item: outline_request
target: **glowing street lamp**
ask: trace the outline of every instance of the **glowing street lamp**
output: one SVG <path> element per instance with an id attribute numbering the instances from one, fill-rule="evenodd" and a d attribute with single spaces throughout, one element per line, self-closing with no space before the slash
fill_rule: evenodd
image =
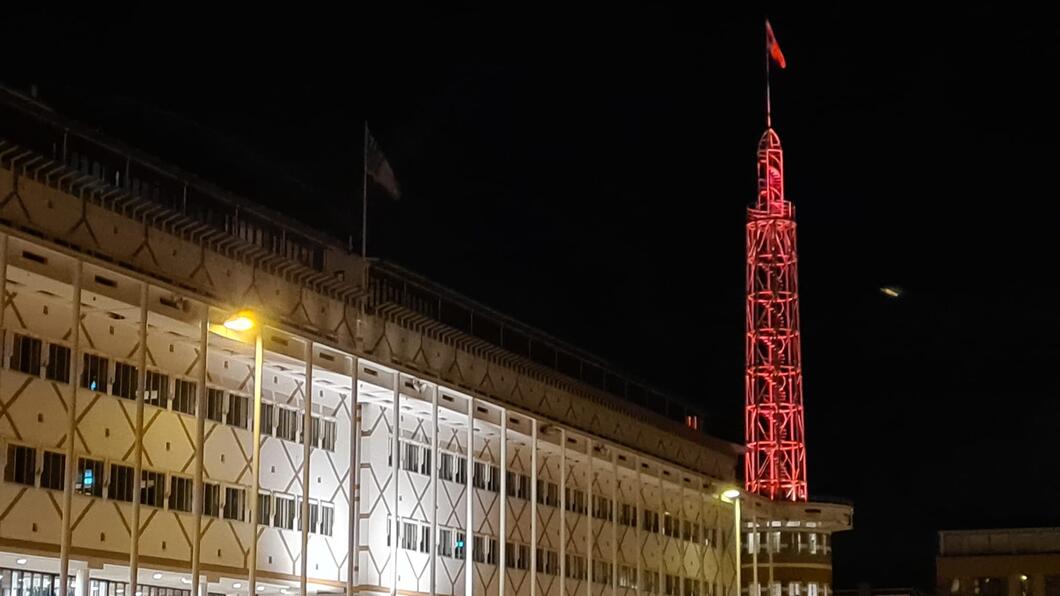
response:
<path id="1" fill-rule="evenodd" d="M 722 497 L 729 500 L 733 500 L 738 499 L 741 495 L 741 491 L 736 488 L 730 488 L 721 493 Z"/>
<path id="2" fill-rule="evenodd" d="M 234 314 L 224 321 L 223 326 L 231 331 L 242 332 L 248 331 L 256 326 L 256 318 L 253 312 L 249 310 L 242 310 Z"/>

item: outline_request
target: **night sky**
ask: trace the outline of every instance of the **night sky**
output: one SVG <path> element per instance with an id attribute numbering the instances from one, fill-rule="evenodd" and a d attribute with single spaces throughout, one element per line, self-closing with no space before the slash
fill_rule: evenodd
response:
<path id="1" fill-rule="evenodd" d="M 370 190 L 370 254 L 392 260 L 595 353 L 710 410 L 713 433 L 742 441 L 743 368 L 744 210 L 755 196 L 755 146 L 763 128 L 762 5 L 745 9 L 621 2 L 585 8 L 543 3 L 513 8 L 399 8 L 367 13 L 327 13 L 320 7 L 298 6 L 281 13 L 174 4 L 170 10 L 147 4 L 108 15 L 95 4 L 75 11 L 10 7 L 0 25 L 8 56 L 2 79 L 17 87 L 37 83 L 41 99 L 121 139 L 343 238 L 359 228 L 361 125 L 366 117 L 406 192 L 398 204 Z M 1040 11 L 979 2 L 934 7 L 889 2 L 869 6 L 781 7 L 768 11 L 789 66 L 774 78 L 775 125 L 786 148 L 787 187 L 798 221 L 810 494 L 854 500 L 856 529 L 835 539 L 835 584 L 931 585 L 937 529 L 1059 524 L 1057 363 L 1060 352 L 1057 264 L 1055 73 L 1060 51 L 1057 21 Z M 898 299 L 880 293 L 882 285 L 903 288 Z"/>

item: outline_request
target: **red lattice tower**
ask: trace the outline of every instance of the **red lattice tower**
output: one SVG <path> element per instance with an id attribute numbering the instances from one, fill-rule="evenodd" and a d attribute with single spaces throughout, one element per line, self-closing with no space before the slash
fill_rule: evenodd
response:
<path id="1" fill-rule="evenodd" d="M 783 155 L 779 137 L 769 126 L 758 144 L 758 195 L 756 204 L 749 209 L 746 230 L 747 270 L 746 324 L 745 425 L 746 436 L 745 477 L 747 490 L 773 499 L 807 501 L 806 461 L 799 319 L 796 231 L 793 205 L 785 199 L 783 183 Z"/>

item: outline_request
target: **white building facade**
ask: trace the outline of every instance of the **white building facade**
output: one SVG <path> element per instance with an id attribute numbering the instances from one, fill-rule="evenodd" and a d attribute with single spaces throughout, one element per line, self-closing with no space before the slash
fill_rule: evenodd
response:
<path id="1" fill-rule="evenodd" d="M 39 594 L 190 596 L 191 592 L 233 594 L 342 593 L 531 596 L 735 596 L 740 582 L 735 511 L 719 494 L 734 484 L 739 449 L 558 371 L 563 355 L 555 352 L 550 365 L 456 330 L 441 307 L 431 311 L 388 285 L 363 285 L 363 261 L 307 230 L 259 208 L 89 138 L 17 97 L 4 95 L 0 116 L 0 208 L 0 332 L 0 446 L 4 454 L 0 499 L 0 588 L 4 595 Z M 254 328 L 234 332 L 223 323 L 243 308 L 254 312 Z"/>

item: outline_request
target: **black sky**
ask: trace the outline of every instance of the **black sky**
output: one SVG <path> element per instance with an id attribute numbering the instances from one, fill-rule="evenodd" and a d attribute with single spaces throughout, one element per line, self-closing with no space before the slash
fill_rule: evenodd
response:
<path id="1" fill-rule="evenodd" d="M 340 236 L 357 223 L 361 120 L 367 117 L 406 191 L 402 203 L 371 196 L 371 250 L 607 358 L 663 387 L 693 397 L 712 412 L 715 432 L 736 442 L 742 438 L 743 221 L 754 192 L 754 148 L 763 127 L 762 6 L 744 8 L 621 2 L 585 7 L 543 3 L 519 7 L 393 8 L 367 13 L 301 5 L 284 13 L 149 3 L 106 14 L 94 5 L 80 9 L 16 8 L 0 21 L 0 32 L 11 55 L 3 78 L 15 85 L 38 84 L 42 98 L 109 133 Z M 932 585 L 935 532 L 943 528 L 1058 524 L 1057 399 L 1060 311 L 1057 307 L 1055 74 L 1060 37 L 1053 15 L 1007 3 L 832 3 L 818 6 L 781 6 L 768 11 L 790 67 L 775 78 L 775 123 L 786 148 L 787 188 L 798 214 L 810 482 L 811 494 L 847 497 L 856 503 L 855 530 L 836 538 L 836 584 Z M 884 284 L 905 288 L 899 300 L 879 293 Z"/>

